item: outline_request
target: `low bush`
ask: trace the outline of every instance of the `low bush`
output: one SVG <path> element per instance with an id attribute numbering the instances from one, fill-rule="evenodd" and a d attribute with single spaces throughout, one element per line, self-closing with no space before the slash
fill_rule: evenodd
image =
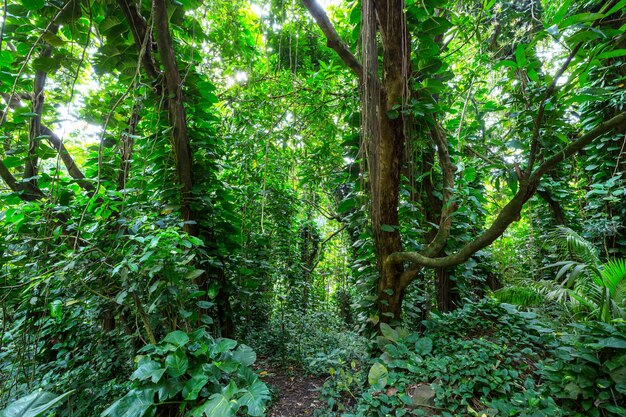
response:
<path id="1" fill-rule="evenodd" d="M 135 416 L 183 416 L 200 417 L 198 416 L 225 417 L 238 415 L 249 416 L 264 416 L 266 403 L 270 398 L 270 393 L 267 387 L 249 367 L 256 361 L 256 353 L 249 347 L 227 338 L 214 339 L 205 331 L 200 329 L 188 334 L 181 331 L 170 332 L 158 345 L 148 345 L 141 349 L 142 355 L 138 357 L 137 366 L 131 377 L 134 382 L 127 394 L 115 402 L 102 413 L 102 417 Z"/>
<path id="2" fill-rule="evenodd" d="M 333 312 L 317 312 L 306 314 L 295 311 L 290 311 L 276 317 L 264 328 L 253 332 L 247 335 L 246 342 L 253 346 L 258 353 L 284 366 L 292 366 L 303 368 L 306 372 L 316 375 L 326 375 L 330 368 L 341 366 L 356 361 L 361 361 L 368 357 L 368 340 L 345 328 L 345 323 Z"/>
<path id="3" fill-rule="evenodd" d="M 625 363 L 626 334 L 623 323 L 615 326 L 598 323 L 574 326 L 575 334 L 556 333 L 533 313 L 518 311 L 512 306 L 488 300 L 469 304 L 453 313 L 436 316 L 425 322 L 426 331 L 422 335 L 400 328 L 394 329 L 382 323 L 377 343 L 382 353 L 370 363 L 351 363 L 333 370 L 323 389 L 328 408 L 317 415 L 351 417 L 364 416 L 444 416 L 623 416 Z"/>

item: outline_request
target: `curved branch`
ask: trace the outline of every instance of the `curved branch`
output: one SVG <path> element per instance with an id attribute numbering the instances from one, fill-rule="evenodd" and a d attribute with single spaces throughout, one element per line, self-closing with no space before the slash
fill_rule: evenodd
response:
<path id="1" fill-rule="evenodd" d="M 359 79 L 363 79 L 363 69 L 361 64 L 349 49 L 347 45 L 342 41 L 333 26 L 323 8 L 318 4 L 316 0 L 302 0 L 303 5 L 306 7 L 324 34 L 327 40 L 327 46 L 335 51 L 348 67 L 357 75 Z"/>
<path id="2" fill-rule="evenodd" d="M 2 159 L 0 159 L 0 177 L 13 192 L 19 193 L 19 197 L 24 201 L 36 201 L 46 196 L 38 187 L 27 181 L 18 181 L 10 172 L 4 163 Z"/>
<path id="3" fill-rule="evenodd" d="M 420 266 L 434 268 L 451 267 L 467 261 L 473 254 L 489 245 L 504 233 L 508 227 L 519 215 L 525 203 L 535 192 L 541 177 L 565 159 L 576 153 L 595 139 L 619 126 L 623 126 L 626 122 L 626 112 L 622 112 L 611 119 L 599 125 L 548 159 L 534 171 L 526 181 L 521 183 L 518 191 L 512 199 L 504 207 L 489 228 L 474 240 L 468 243 L 455 254 L 436 258 L 427 256 L 418 252 L 397 252 L 387 257 L 385 263 L 395 264 L 407 261 Z"/>
<path id="4" fill-rule="evenodd" d="M 70 176 L 77 181 L 78 185 L 87 192 L 92 193 L 95 189 L 94 185 L 88 181 L 80 169 L 76 164 L 73 158 L 63 143 L 62 139 L 50 129 L 46 125 L 41 125 L 41 135 L 47 137 L 48 141 L 58 153 Z"/>
<path id="5" fill-rule="evenodd" d="M 39 127 L 39 132 L 41 136 L 46 136 L 48 141 L 59 154 L 62 161 L 71 177 L 75 179 L 81 188 L 89 192 L 93 192 L 95 188 L 86 178 L 80 169 L 76 164 L 73 158 L 69 152 L 65 147 L 61 138 L 49 128 L 42 124 Z M 21 106 L 21 96 L 15 95 L 11 98 L 8 94 L 4 93 L 1 95 L 11 108 L 16 108 Z"/>

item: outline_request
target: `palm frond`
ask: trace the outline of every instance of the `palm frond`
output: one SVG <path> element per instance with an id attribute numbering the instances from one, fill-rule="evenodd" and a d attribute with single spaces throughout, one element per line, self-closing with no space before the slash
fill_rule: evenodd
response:
<path id="1" fill-rule="evenodd" d="M 521 285 L 517 286 L 510 286 L 502 288 L 494 292 L 493 294 L 496 299 L 502 303 L 508 303 L 523 307 L 536 307 L 545 304 L 546 300 L 546 296 L 536 288 L 532 286 Z"/>
<path id="2" fill-rule="evenodd" d="M 598 256 L 597 250 L 592 243 L 587 240 L 571 229 L 563 226 L 558 227 L 553 235 L 553 238 L 557 246 L 563 251 L 563 255 L 571 259 L 587 265 L 597 273 L 599 274 L 600 270 L 601 262 Z"/>
<path id="3" fill-rule="evenodd" d="M 612 296 L 616 294 L 618 287 L 623 286 L 626 282 L 626 259 L 622 258 L 623 259 L 614 259 L 607 262 L 604 266 L 601 275 L 602 285 L 606 286 L 610 291 Z"/>

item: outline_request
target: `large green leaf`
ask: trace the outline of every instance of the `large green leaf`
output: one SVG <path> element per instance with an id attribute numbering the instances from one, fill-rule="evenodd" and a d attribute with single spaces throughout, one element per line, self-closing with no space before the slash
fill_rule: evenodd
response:
<path id="1" fill-rule="evenodd" d="M 167 372 L 169 375 L 176 378 L 182 376 L 186 372 L 189 365 L 189 361 L 185 353 L 181 349 L 171 353 L 166 357 L 165 361 Z"/>
<path id="2" fill-rule="evenodd" d="M 39 390 L 19 399 L 12 403 L 4 410 L 0 412 L 0 417 L 38 417 L 43 415 L 49 411 L 52 408 L 58 405 L 69 395 L 75 391 L 73 390 L 58 396 L 49 392 Z"/>
<path id="3" fill-rule="evenodd" d="M 378 388 L 382 389 L 387 385 L 388 377 L 388 370 L 383 364 L 376 362 L 370 369 L 368 376 L 368 380 L 369 384 Z"/>
<path id="4" fill-rule="evenodd" d="M 232 358 L 243 365 L 248 366 L 253 365 L 257 358 L 256 354 L 252 348 L 244 344 L 240 344 L 235 351 L 232 352 Z"/>
<path id="5" fill-rule="evenodd" d="M 211 396 L 208 401 L 192 410 L 191 416 L 196 417 L 205 416 L 210 417 L 230 417 L 235 416 L 238 405 L 236 401 L 228 399 L 224 394 L 216 393 Z"/>
<path id="6" fill-rule="evenodd" d="M 38 10 L 44 7 L 45 3 L 45 0 L 22 0 L 21 2 L 24 7 L 29 10 L 34 11 Z"/>
<path id="7" fill-rule="evenodd" d="M 241 406 L 247 407 L 249 415 L 254 417 L 261 416 L 265 413 L 265 404 L 271 397 L 269 390 L 265 383 L 257 379 L 253 383 L 244 393 L 239 399 L 238 402 Z"/>
<path id="8" fill-rule="evenodd" d="M 196 400 L 199 394 L 201 389 L 207 384 L 209 379 L 207 375 L 200 374 L 195 376 L 188 380 L 183 389 L 182 393 L 185 400 Z"/>
<path id="9" fill-rule="evenodd" d="M 234 340 L 226 338 L 218 338 L 220 339 L 216 339 L 215 343 L 212 349 L 212 355 L 216 355 L 220 353 L 226 352 L 235 348 L 237 344 L 238 343 Z"/>
<path id="10" fill-rule="evenodd" d="M 131 380 L 137 379 L 142 381 L 144 380 L 151 379 L 153 383 L 157 383 L 165 371 L 158 362 L 150 360 L 144 360 L 140 362 L 138 367 L 131 376 Z"/>
<path id="11" fill-rule="evenodd" d="M 123 397 L 114 402 L 114 403 L 101 413 L 100 417 L 104 417 L 108 416 L 115 417 L 139 417 L 143 416 L 150 406 L 154 404 L 154 388 L 145 388 L 143 389 L 133 389 L 130 391 Z"/>
<path id="12" fill-rule="evenodd" d="M 164 339 L 165 342 L 170 343 L 176 346 L 182 346 L 189 342 L 190 338 L 189 337 L 185 332 L 179 330 L 171 332 Z"/>
<path id="13" fill-rule="evenodd" d="M 387 339 L 394 342 L 397 341 L 399 336 L 397 331 L 395 330 L 390 326 L 386 323 L 380 323 L 380 330 L 383 336 Z"/>

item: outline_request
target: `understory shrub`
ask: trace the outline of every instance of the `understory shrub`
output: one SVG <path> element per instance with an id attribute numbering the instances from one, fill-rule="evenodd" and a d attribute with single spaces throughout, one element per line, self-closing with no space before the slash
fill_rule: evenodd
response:
<path id="1" fill-rule="evenodd" d="M 246 340 L 260 354 L 282 365 L 300 367 L 309 373 L 317 375 L 327 374 L 330 368 L 344 365 L 354 361 L 361 361 L 368 357 L 368 344 L 366 339 L 354 332 L 346 329 L 345 324 L 334 312 L 330 311 L 313 312 L 304 314 L 297 311 L 290 311 L 275 317 L 269 322 L 266 328 L 248 334 Z"/>
<path id="2" fill-rule="evenodd" d="M 132 386 L 126 395 L 115 402 L 102 413 L 101 417 L 135 416 L 158 416 L 226 417 L 238 415 L 247 416 L 261 416 L 265 414 L 266 403 L 270 398 L 270 393 L 266 385 L 257 376 L 250 367 L 256 360 L 256 354 L 251 348 L 232 339 L 223 338 L 213 339 L 204 329 L 199 329 L 189 334 L 182 331 L 171 332 L 159 344 L 146 346 L 139 351 L 143 354 L 137 358 L 137 366 L 130 378 L 134 381 Z"/>
<path id="3" fill-rule="evenodd" d="M 328 408 L 317 415 L 350 417 L 363 416 L 484 416 L 624 416 L 624 350 L 625 344 L 623 324 L 608 327 L 597 323 L 572 327 L 577 334 L 556 333 L 534 313 L 517 311 L 513 306 L 487 299 L 477 303 L 468 303 L 461 309 L 452 313 L 434 316 L 424 323 L 426 331 L 420 334 L 382 324 L 377 342 L 382 353 L 369 363 L 351 363 L 333 371 L 322 390 Z"/>

